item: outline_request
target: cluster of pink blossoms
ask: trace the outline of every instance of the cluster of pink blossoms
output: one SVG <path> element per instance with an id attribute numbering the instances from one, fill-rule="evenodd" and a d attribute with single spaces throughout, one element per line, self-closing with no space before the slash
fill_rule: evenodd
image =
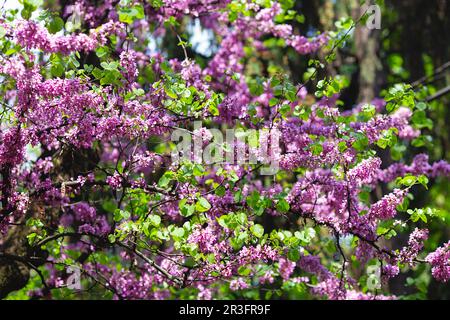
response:
<path id="1" fill-rule="evenodd" d="M 164 22 L 169 17 L 182 18 L 187 15 L 195 18 L 221 38 L 217 49 L 204 67 L 190 60 L 167 59 L 160 53 L 152 55 L 126 39 L 126 26 L 119 21 L 113 1 L 105 1 L 101 7 L 93 7 L 86 1 L 78 1 L 66 14 L 78 8 L 92 29 L 88 34 L 54 35 L 36 21 L 18 20 L 13 28 L 7 28 L 15 43 L 27 51 L 37 62 L 32 68 L 22 56 L 1 58 L 0 72 L 16 86 L 8 94 L 16 121 L 0 128 L 0 162 L 2 206 L 1 215 L 8 214 L 0 223 L 0 233 L 6 234 L 11 224 L 22 221 L 33 203 L 41 203 L 63 213 L 55 219 L 65 228 L 111 245 L 122 244 L 120 257 L 130 270 L 90 262 L 82 265 L 87 274 L 95 280 L 99 273 L 106 275 L 115 298 L 132 299 L 163 299 L 172 297 L 168 286 L 196 287 L 198 298 L 211 299 L 219 292 L 215 283 L 225 282 L 235 294 L 255 287 L 249 277 L 256 277 L 259 283 L 276 286 L 277 281 L 309 285 L 314 295 L 337 299 L 384 299 L 388 296 L 359 293 L 357 281 L 344 272 L 335 272 L 317 255 L 302 255 L 297 262 L 285 257 L 290 243 L 302 239 L 308 245 L 296 246 L 295 250 L 317 246 L 313 239 L 309 244 L 304 234 L 294 235 L 277 230 L 275 223 L 263 236 L 242 223 L 233 229 L 221 226 L 217 221 L 224 215 L 245 212 L 252 223 L 260 219 L 258 209 L 264 207 L 263 214 L 275 220 L 303 220 L 331 231 L 328 238 L 338 242 L 349 234 L 358 240 L 355 256 L 363 263 L 373 258 L 385 258 L 383 249 L 376 244 L 378 222 L 396 217 L 396 207 L 403 202 L 408 190 L 395 189 L 371 205 L 359 200 L 358 195 L 365 187 L 372 191 L 377 182 L 391 182 L 404 174 L 450 177 L 450 165 L 443 160 L 430 164 L 427 154 L 417 155 L 410 165 L 398 162 L 383 169 L 381 158 L 374 156 L 363 159 L 353 145 L 356 138 L 342 139 L 347 133 L 334 119 L 361 112 L 361 106 L 342 114 L 338 107 L 338 95 L 313 102 L 307 119 L 291 115 L 310 97 L 304 86 L 294 86 L 296 102 L 281 99 L 276 107 L 271 105 L 277 91 L 267 79 L 261 84 L 262 94 L 252 95 L 248 81 L 253 79 L 246 72 L 247 46 L 252 43 L 256 51 L 265 52 L 263 40 L 267 35 L 282 39 L 299 54 L 313 54 L 327 43 L 328 35 L 323 33 L 312 39 L 296 34 L 291 25 L 275 23 L 282 9 L 278 2 L 265 9 L 251 2 L 244 4 L 251 14 L 237 16 L 233 22 L 225 8 L 229 1 L 192 0 L 188 1 L 165 1 L 159 9 L 145 3 L 144 9 L 150 21 Z M 180 181 L 155 182 L 169 170 L 175 176 L 179 168 L 158 152 L 171 130 L 179 126 L 190 128 L 190 120 L 205 118 L 218 127 L 237 122 L 251 128 L 280 129 L 284 153 L 279 155 L 280 166 L 290 178 L 270 183 L 255 178 L 255 171 L 238 164 L 226 164 L 221 167 L 228 175 L 214 168 L 204 173 L 197 167 L 193 178 L 188 180 L 189 170 L 180 171 Z M 111 35 L 118 35 L 113 58 L 118 58 L 120 86 L 100 85 L 98 79 L 78 77 L 47 78 L 45 70 L 46 59 L 35 52 L 70 54 L 76 52 L 90 53 L 100 46 L 107 46 Z M 367 136 L 369 144 L 375 143 L 387 129 L 396 128 L 400 139 L 410 140 L 421 134 L 408 123 L 413 111 L 402 107 L 392 114 L 377 114 L 367 122 L 350 121 L 347 131 Z M 182 99 L 168 90 L 177 79 L 177 74 L 186 88 L 192 86 L 208 99 L 219 92 L 225 97 L 217 104 L 218 115 L 206 108 L 198 112 L 171 110 L 170 101 L 178 106 Z M 408 243 L 383 269 L 383 276 L 394 277 L 399 273 L 398 262 L 414 265 L 428 235 L 428 230 L 414 229 Z M 449 280 L 450 242 L 426 257 L 435 278 L 441 281 Z M 142 255 L 128 251 L 139 236 L 149 241 L 145 251 L 155 261 L 138 263 Z M 104 249 L 93 240 L 73 242 L 62 249 L 86 252 Z M 125 221 L 114 221 L 108 206 L 133 211 Z M 162 87 L 139 83 L 138 77 L 143 69 Z M 193 131 L 206 145 L 213 137 L 208 129 Z M 35 161 L 29 158 L 26 146 L 39 148 L 42 155 Z M 62 280 L 52 268 L 51 284 L 61 286 Z M 385 102 L 377 99 L 373 103 L 379 113 L 384 111 Z M 147 21 L 138 21 L 132 27 L 148 29 Z M 180 214 L 188 206 L 194 206 L 195 213 Z M 194 253 L 198 255 L 193 264 L 186 264 Z M 288 111 L 281 118 L 278 104 Z M 156 35 L 170 31 L 157 27 Z M 139 97 L 135 96 L 134 89 L 143 89 Z M 110 198 L 97 200 L 100 192 Z M 292 228 L 297 232 L 300 224 L 295 222 Z M 181 199 L 186 199 L 185 207 L 179 205 Z M 241 276 L 243 266 L 248 277 Z M 99 22 L 104 15 L 109 22 Z M 123 240 L 116 233 L 125 233 Z M 271 270 L 259 270 L 263 265 Z"/>
<path id="2" fill-rule="evenodd" d="M 429 254 L 425 259 L 432 267 L 432 273 L 435 278 L 440 281 L 447 282 L 450 278 L 450 241 L 440 247 L 435 251 Z"/>
<path id="3" fill-rule="evenodd" d="M 392 218 L 397 214 L 396 207 L 403 202 L 406 191 L 399 189 L 394 189 L 392 193 L 386 195 L 380 200 L 371 206 L 368 215 L 383 220 Z"/>
<path id="4" fill-rule="evenodd" d="M 406 263 L 411 264 L 416 257 L 423 248 L 424 244 L 423 244 L 426 239 L 428 239 L 428 230 L 424 229 L 420 229 L 416 228 L 410 235 L 407 246 L 400 251 L 398 258 L 402 263 Z"/>
<path id="5" fill-rule="evenodd" d="M 355 167 L 348 171 L 347 177 L 352 183 L 357 185 L 366 184 L 370 184 L 374 182 L 378 176 L 380 167 L 382 162 L 380 158 L 374 157 L 376 158 L 365 159 Z"/>
<path id="6" fill-rule="evenodd" d="M 17 22 L 15 30 L 14 36 L 19 44 L 26 49 L 39 49 L 48 53 L 59 53 L 68 54 L 75 51 L 82 52 L 88 52 L 92 51 L 98 47 L 106 44 L 108 36 L 113 34 L 124 35 L 124 25 L 121 23 L 111 21 L 94 30 L 93 29 L 89 35 L 82 33 L 74 35 L 64 36 L 50 34 L 46 28 L 34 21 L 21 20 Z"/>

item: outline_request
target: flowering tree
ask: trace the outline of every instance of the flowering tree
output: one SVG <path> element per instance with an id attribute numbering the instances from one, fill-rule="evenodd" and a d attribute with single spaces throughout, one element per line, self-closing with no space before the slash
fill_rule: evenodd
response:
<path id="1" fill-rule="evenodd" d="M 301 35 L 289 22 L 301 18 L 291 2 L 220 0 L 85 1 L 63 2 L 57 15 L 54 7 L 44 9 L 38 1 L 24 0 L 20 10 L 3 10 L 0 22 L 1 65 L 0 162 L 0 297 L 80 298 L 161 299 L 265 298 L 394 299 L 387 282 L 402 274 L 430 274 L 443 283 L 450 279 L 450 241 L 424 253 L 424 242 L 433 235 L 425 226 L 431 221 L 442 221 L 442 215 L 432 207 L 409 208 L 414 191 L 426 192 L 429 184 L 450 177 L 450 165 L 443 160 L 431 163 L 426 153 L 419 153 L 408 163 L 401 154 L 409 145 L 422 146 L 428 139 L 421 133 L 432 126 L 422 92 L 404 83 L 385 90 L 382 98 L 346 107 L 338 97 L 349 81 L 343 75 L 325 76 L 308 90 L 351 36 L 355 26 L 368 18 L 366 13 L 356 22 L 344 18 L 336 23 L 336 30 Z M 286 48 L 291 55 L 304 55 L 309 67 L 302 83 L 293 83 L 277 59 L 264 60 L 273 49 Z M 204 42 L 210 41 L 211 58 L 195 59 L 188 37 L 182 32 L 188 27 L 198 26 L 210 36 L 191 31 Z M 210 146 L 214 155 L 231 154 L 227 161 L 208 162 L 185 142 L 183 151 L 172 137 L 177 132 L 203 150 Z M 183 54 L 176 59 L 162 50 L 164 39 L 173 39 Z M 214 132 L 225 132 L 226 128 L 238 128 L 231 140 L 221 141 Z M 265 171 L 264 150 L 275 150 L 266 154 L 277 170 Z M 255 162 L 242 161 L 254 154 Z"/>

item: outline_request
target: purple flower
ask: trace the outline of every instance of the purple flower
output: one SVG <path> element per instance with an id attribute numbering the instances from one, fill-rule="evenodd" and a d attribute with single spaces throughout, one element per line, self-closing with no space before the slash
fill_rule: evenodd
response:
<path id="1" fill-rule="evenodd" d="M 432 273 L 433 277 L 439 281 L 443 282 L 447 282 L 450 278 L 450 241 L 440 247 L 435 251 L 429 254 L 425 259 L 432 267 Z"/>
<path id="2" fill-rule="evenodd" d="M 396 207 L 402 203 L 406 192 L 402 190 L 398 189 L 394 189 L 392 193 L 386 195 L 380 200 L 374 204 L 372 206 L 369 211 L 369 216 L 375 218 L 384 220 L 392 218 L 396 215 Z"/>

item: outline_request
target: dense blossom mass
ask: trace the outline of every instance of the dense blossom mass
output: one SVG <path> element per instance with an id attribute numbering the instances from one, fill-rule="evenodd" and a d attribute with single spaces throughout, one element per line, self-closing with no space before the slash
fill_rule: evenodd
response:
<path id="1" fill-rule="evenodd" d="M 407 208 L 414 189 L 423 192 L 431 180 L 450 178 L 450 165 L 444 161 L 431 162 L 424 152 L 409 160 L 400 158 L 384 163 L 379 151 L 421 138 L 426 105 L 416 100 L 409 86 L 394 88 L 384 97 L 351 108 L 339 104 L 339 92 L 345 84 L 338 79 L 319 82 L 317 92 L 308 92 L 306 83 L 295 84 L 280 71 L 257 72 L 249 69 L 252 56 L 268 54 L 273 41 L 293 54 L 303 56 L 330 52 L 343 33 L 317 32 L 304 36 L 289 24 L 287 7 L 272 1 L 101 1 L 70 1 L 60 18 L 45 11 L 24 14 L 7 12 L 0 18 L 2 52 L 0 62 L 2 103 L 0 118 L 0 253 L 30 260 L 29 270 L 34 283 L 43 282 L 40 288 L 23 288 L 33 296 L 47 298 L 78 293 L 67 288 L 68 266 L 81 269 L 81 286 L 97 288 L 95 294 L 117 299 L 210 299 L 227 297 L 266 298 L 277 297 L 345 299 L 396 299 L 387 290 L 371 290 L 365 268 L 379 265 L 381 283 L 425 264 L 435 279 L 446 283 L 450 278 L 450 241 L 431 252 L 423 252 L 430 232 L 418 222 L 439 218 L 432 208 Z M 233 162 L 206 165 L 197 159 L 173 162 L 170 154 L 177 148 L 170 138 L 174 130 L 181 127 L 187 135 L 201 138 L 205 147 L 216 138 L 210 130 L 227 128 L 279 130 L 281 153 L 274 155 L 281 169 L 273 176 L 260 175 L 261 165 Z M 194 60 L 187 39 L 176 32 L 181 24 L 197 21 L 218 40 L 210 58 L 202 62 Z M 181 59 L 151 48 L 151 44 L 170 34 L 184 55 Z M 216 152 L 233 152 L 240 146 L 248 153 L 251 142 L 236 138 L 232 146 L 216 141 Z M 7 251 L 7 245 L 16 238 L 25 248 L 16 252 Z M 394 248 L 388 243 L 399 235 L 404 247 Z M 193 131 L 193 121 L 202 121 L 204 128 Z"/>

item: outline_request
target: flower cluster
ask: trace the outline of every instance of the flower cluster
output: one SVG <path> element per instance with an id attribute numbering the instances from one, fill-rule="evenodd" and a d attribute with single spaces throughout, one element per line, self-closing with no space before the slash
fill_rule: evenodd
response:
<path id="1" fill-rule="evenodd" d="M 399 254 L 399 259 L 402 263 L 406 263 L 411 264 L 418 254 L 423 247 L 423 243 L 428 237 L 428 230 L 425 230 L 416 228 L 410 235 L 408 242 L 408 246 L 402 249 Z"/>
<path id="2" fill-rule="evenodd" d="M 368 214 L 373 217 L 380 219 L 389 219 L 395 217 L 396 213 L 396 207 L 402 203 L 404 199 L 405 193 L 404 191 L 396 188 L 393 192 L 385 196 L 380 200 L 371 206 Z"/>
<path id="3" fill-rule="evenodd" d="M 432 273 L 435 278 L 440 281 L 447 282 L 450 278 L 450 241 L 440 247 L 435 251 L 430 254 L 424 259 L 431 264 L 432 268 Z"/>
<path id="4" fill-rule="evenodd" d="M 93 50 L 97 47 L 106 44 L 109 35 L 115 34 L 120 35 L 124 35 L 124 25 L 120 23 L 111 21 L 103 25 L 98 29 L 92 31 L 89 35 L 82 33 L 73 35 L 65 36 L 54 35 L 50 34 L 46 28 L 36 22 L 27 20 L 19 20 L 16 25 L 14 35 L 20 45 L 27 49 L 39 49 L 49 53 L 58 53 L 68 54 L 75 51 L 88 52 Z"/>
<path id="5" fill-rule="evenodd" d="M 356 272 L 349 262 L 357 260 L 362 268 L 374 261 L 382 261 L 381 276 L 386 280 L 400 275 L 402 265 L 418 264 L 430 231 L 414 227 L 417 220 L 425 223 L 436 216 L 415 213 L 408 219 L 401 220 L 409 200 L 432 178 L 443 179 L 450 177 L 450 164 L 443 160 L 432 163 L 427 154 L 417 154 L 410 160 L 387 161 L 383 149 L 391 148 L 393 160 L 409 143 L 420 144 L 423 127 L 429 127 L 422 107 L 402 106 L 389 112 L 389 97 L 343 111 L 339 97 L 343 84 L 333 79 L 321 81 L 314 97 L 309 83 L 295 84 L 279 71 L 284 67 L 271 59 L 275 45 L 292 56 L 313 54 L 330 57 L 325 45 L 331 40 L 339 41 L 340 32 L 320 33 L 313 38 L 299 34 L 290 17 L 291 11 L 275 1 L 235 1 L 198 0 L 151 2 L 129 1 L 130 10 L 120 2 L 107 0 L 96 6 L 83 0 L 66 5 L 62 16 L 71 21 L 79 17 L 82 21 L 72 34 L 65 29 L 53 34 L 48 29 L 49 20 L 19 19 L 0 22 L 7 35 L 0 40 L 6 53 L 0 56 L 1 93 L 4 97 L 0 112 L 0 251 L 11 242 L 11 236 L 23 237 L 14 242 L 25 244 L 21 251 L 35 254 L 46 250 L 45 265 L 39 266 L 52 288 L 63 290 L 66 273 L 55 267 L 59 264 L 81 267 L 86 281 L 107 291 L 115 299 L 167 299 L 193 297 L 201 299 L 259 297 L 261 291 L 334 299 L 392 299 L 396 297 L 368 292 L 361 271 Z M 171 134 L 180 129 L 186 138 L 198 139 L 202 148 L 215 147 L 231 156 L 255 152 L 260 161 L 265 144 L 276 144 L 272 139 L 255 141 L 241 131 L 229 146 L 212 134 L 231 125 L 254 132 L 280 132 L 280 150 L 270 158 L 281 169 L 272 177 L 260 175 L 262 165 L 229 160 L 213 165 L 202 163 L 202 159 L 176 161 L 171 158 L 177 151 L 195 155 L 195 150 L 179 150 Z M 194 59 L 195 52 L 175 30 L 185 24 L 196 24 L 213 35 L 210 56 Z M 450 278 L 450 241 L 425 257 L 435 279 L 445 282 Z M 406 245 L 397 251 L 385 243 L 406 230 L 413 230 Z M 152 46 L 177 38 L 182 56 Z M 202 119 L 208 127 L 197 129 L 194 122 Z M 410 181 L 403 184 L 395 180 L 407 176 Z"/>
<path id="6" fill-rule="evenodd" d="M 371 158 L 362 161 L 354 168 L 348 171 L 347 176 L 350 181 L 355 184 L 371 184 L 378 177 L 381 164 L 381 158 Z"/>

